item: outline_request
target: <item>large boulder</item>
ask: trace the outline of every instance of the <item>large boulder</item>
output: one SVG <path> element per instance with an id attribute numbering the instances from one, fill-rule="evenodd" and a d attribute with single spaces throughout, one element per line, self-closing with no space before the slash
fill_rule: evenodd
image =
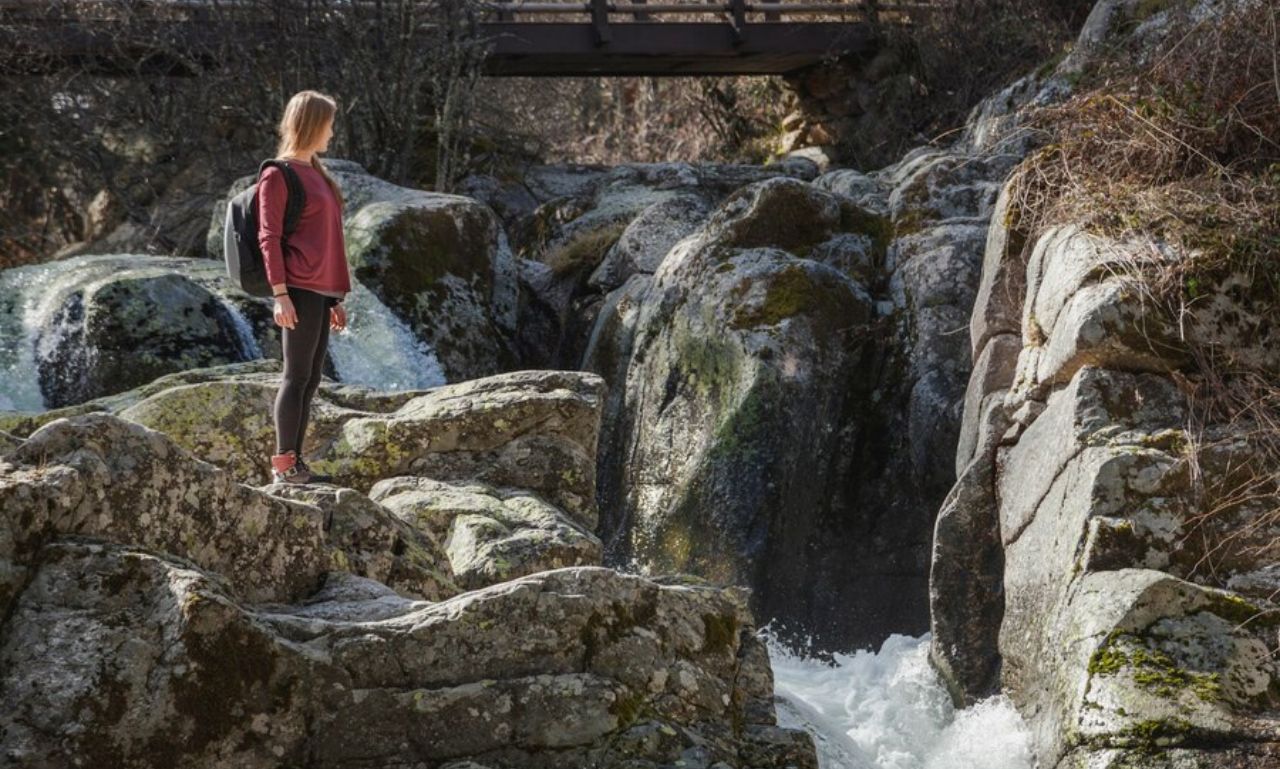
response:
<path id="1" fill-rule="evenodd" d="M 269 331 L 270 309 L 229 285 L 222 267 L 206 260 L 123 254 L 80 257 L 0 272 L 0 323 L 6 338 L 0 345 L 0 408 L 29 410 L 70 405 L 137 387 L 167 373 L 279 354 L 279 344 Z"/>
<path id="2" fill-rule="evenodd" d="M 537 572 L 578 564 L 598 564 L 601 560 L 601 544 L 585 520 L 576 518 L 523 489 L 496 487 L 482 483 L 450 483 L 421 477 L 403 476 L 381 480 L 370 489 L 369 497 L 442 544 L 455 580 L 469 590 Z"/>
<path id="3" fill-rule="evenodd" d="M 1002 180 L 1020 156 L 921 147 L 891 166 L 868 173 L 836 168 L 807 182 L 783 176 L 754 182 L 723 199 L 701 225 L 674 242 L 652 276 L 639 268 L 597 302 L 582 359 L 583 367 L 600 373 L 610 384 L 601 439 L 600 488 L 607 562 L 687 569 L 753 586 L 757 612 L 826 648 L 875 645 L 891 632 L 922 632 L 928 627 L 927 585 L 933 516 L 955 479 L 955 454 L 971 364 L 970 349 L 960 334 L 977 294 L 986 236 Z M 685 228 L 679 219 L 664 228 Z"/>
<path id="4" fill-rule="evenodd" d="M 327 537 L 345 569 L 415 595 L 436 595 L 456 584 L 473 588 L 547 569 L 600 562 L 601 544 L 595 533 L 595 454 L 602 399 L 602 380 L 592 373 L 526 370 L 419 391 L 387 393 L 324 382 L 312 404 L 313 416 L 304 452 L 316 469 L 324 468 L 353 489 L 265 487 L 274 493 L 321 508 Z M 270 480 L 268 458 L 274 446 L 271 406 L 279 380 L 269 364 L 251 364 L 178 374 L 144 388 L 83 405 L 0 423 L 15 442 L 61 421 L 114 414 L 160 432 L 182 448 L 225 470 L 242 483 L 263 484 Z"/>
<path id="5" fill-rule="evenodd" d="M 823 521 L 827 495 L 808 457 L 841 457 L 843 434 L 830 430 L 829 415 L 847 409 L 859 394 L 855 384 L 862 339 L 873 312 L 869 292 L 856 278 L 821 260 L 821 246 L 833 238 L 873 227 L 877 219 L 850 202 L 797 180 L 778 178 L 751 185 L 730 196 L 698 232 L 678 243 L 649 280 L 634 275 L 624 288 L 635 300 L 610 302 L 609 328 L 595 332 L 588 358 L 617 383 L 609 391 L 610 430 L 599 467 L 603 518 L 601 531 L 614 561 L 632 561 L 654 571 L 680 570 L 753 587 L 756 608 L 791 619 L 814 617 L 830 597 L 800 588 L 800 582 L 824 571 L 820 552 L 802 568 L 789 555 L 818 540 L 839 535 Z M 854 569 L 846 568 L 822 587 L 849 579 Z"/>
<path id="6" fill-rule="evenodd" d="M 233 601 L 221 579 L 186 562 L 128 546 L 65 541 L 52 544 L 7 619 L 0 649 L 6 755 L 31 768 L 76 765 L 151 767 L 434 765 L 468 759 L 496 769 L 607 766 L 655 767 L 685 762 L 817 768 L 809 735 L 775 726 L 767 657 L 746 613 L 730 594 L 713 588 L 667 586 L 597 567 L 562 569 L 515 580 L 432 605 L 396 597 L 378 583 L 334 574 L 322 591 L 304 603 L 252 607 Z"/>
<path id="7" fill-rule="evenodd" d="M 959 476 L 937 519 L 932 561 L 930 658 L 960 704 L 1004 691 L 1030 725 L 1038 763 L 1056 769 L 1133 766 L 1280 766 L 1280 670 L 1273 652 L 1280 611 L 1270 553 L 1277 535 L 1274 487 L 1257 481 L 1278 471 L 1247 412 L 1233 421 L 1187 397 L 1207 385 L 1193 349 L 1227 351 L 1232 369 L 1275 374 L 1280 347 L 1256 293 L 1244 291 L 1238 274 L 1198 287 L 1188 312 L 1175 319 L 1152 287 L 1151 277 L 1196 256 L 1164 243 L 1117 242 L 1070 223 L 1045 227 L 1032 243 L 1008 187 L 1000 193 L 985 242 L 982 273 L 969 325 L 973 358 L 955 462 Z M 1100 2 L 1092 21 L 1102 25 L 1122 4 Z M 1018 124 L 1017 104 L 1001 112 L 1001 123 Z M 969 138 L 1002 144 L 993 122 L 993 134 Z"/>
<path id="8" fill-rule="evenodd" d="M 1277 606 L 1263 596 L 1246 596 L 1209 584 L 1193 565 L 1208 556 L 1209 538 L 1181 536 L 1195 510 L 1193 485 L 1186 457 L 1185 399 L 1165 376 L 1085 367 L 1065 387 L 1051 395 L 1043 411 L 1000 456 L 996 482 L 1004 560 L 1005 609 L 999 635 L 1002 686 L 1031 719 L 1038 754 L 1049 765 L 1065 756 L 1060 766 L 1086 765 L 1104 747 L 1142 748 L 1200 742 L 1271 741 L 1270 751 L 1279 750 L 1280 671 L 1268 647 L 1275 639 Z M 1201 467 L 1211 475 L 1248 462 L 1244 445 Z M 1245 543 L 1236 543 L 1236 565 L 1247 565 Z M 1242 525 L 1249 520 L 1248 510 L 1226 515 Z M 1264 540 L 1280 533 L 1274 526 L 1254 536 Z"/>
<path id="9" fill-rule="evenodd" d="M 474 178 L 471 187 L 487 191 L 485 199 L 493 199 L 499 189 L 523 189 L 538 204 L 532 209 L 515 212 L 506 220 L 519 261 L 521 289 L 519 346 L 524 364 L 567 368 L 579 366 L 605 293 L 622 284 L 632 273 L 652 274 L 672 247 L 681 238 L 695 230 L 714 204 L 741 186 L 771 178 L 811 178 L 815 170 L 811 161 L 795 160 L 768 166 L 671 163 L 626 164 L 614 167 L 544 166 L 529 169 L 520 181 L 494 188 Z"/>
<path id="10" fill-rule="evenodd" d="M 650 766 L 691 758 L 759 764 L 760 756 L 774 756 L 781 765 L 817 767 L 808 736 L 775 726 L 768 658 L 740 594 L 710 586 L 656 582 L 598 567 L 557 568 L 461 594 L 437 568 L 446 562 L 429 526 L 414 526 L 356 491 L 316 486 L 251 488 L 182 450 L 164 435 L 108 414 L 94 413 L 54 420 L 35 431 L 0 464 L 0 693 L 5 756 L 24 766 L 281 766 L 304 760 L 337 767 L 374 760 L 410 763 L 470 758 L 494 767 L 579 766 L 600 760 Z M 536 525 L 537 511 L 524 509 L 527 525 Z M 514 512 L 523 506 L 513 496 L 503 500 Z"/>
<path id="11" fill-rule="evenodd" d="M 401 187 L 372 176 L 359 163 L 335 158 L 324 163 L 343 191 L 346 252 L 353 278 L 365 286 L 433 349 L 448 381 L 484 376 L 517 367 L 513 344 L 517 306 L 516 262 L 494 211 L 471 198 Z M 221 254 L 226 200 L 215 205 L 208 238 L 209 254 Z M 228 192 L 228 199 L 252 183 L 253 176 L 235 180 Z"/>

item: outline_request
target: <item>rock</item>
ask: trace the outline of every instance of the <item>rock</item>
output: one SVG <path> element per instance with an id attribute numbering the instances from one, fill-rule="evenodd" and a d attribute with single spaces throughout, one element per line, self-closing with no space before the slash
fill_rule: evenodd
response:
<path id="1" fill-rule="evenodd" d="M 1027 236 L 1020 226 L 1020 212 L 1011 199 L 1013 192 L 1010 182 L 1006 182 L 1001 188 L 994 206 L 984 249 L 980 280 L 973 307 L 970 324 L 971 349 L 975 360 L 993 337 L 999 334 L 1021 335 L 1023 299 L 1026 291 L 1026 260 L 1021 256 Z"/>
<path id="2" fill-rule="evenodd" d="M 0 608 L 9 606 L 35 567 L 41 547 L 56 538 L 68 536 L 93 537 L 166 551 L 213 571 L 236 576 L 234 596 L 249 600 L 296 600 L 313 591 L 329 565 L 323 537 L 323 516 L 317 508 L 280 499 L 236 483 L 229 474 L 188 454 L 165 435 L 107 414 L 88 414 L 50 422 L 33 433 L 5 459 L 0 476 L 3 536 L 0 540 Z"/>
<path id="3" fill-rule="evenodd" d="M 817 169 L 811 161 L 796 158 L 766 166 L 671 163 L 630 164 L 613 167 L 548 166 L 531 168 L 522 182 L 541 203 L 529 216 L 507 221 L 516 253 L 520 256 L 521 302 L 518 344 L 524 364 L 563 368 L 578 368 L 604 291 L 620 286 L 632 271 L 653 272 L 675 242 L 691 232 L 715 203 L 745 184 L 772 178 L 813 178 Z"/>
<path id="4" fill-rule="evenodd" d="M 596 516 L 594 466 L 604 383 L 597 375 L 581 372 L 528 370 L 508 373 L 441 387 L 410 401 L 391 413 L 349 413 L 332 443 L 310 465 L 358 489 L 367 489 L 383 478 L 409 474 L 444 480 L 472 480 L 527 489 L 593 527 Z"/>
<path id="5" fill-rule="evenodd" d="M 430 601 L 437 601 L 459 593 L 463 575 L 443 556 L 445 549 L 431 531 L 403 522 L 381 504 L 354 490 L 320 485 L 297 485 L 278 483 L 262 488 L 269 494 L 312 504 L 323 512 L 325 539 L 330 547 L 332 568 L 377 581 L 403 595 Z"/>
<path id="6" fill-rule="evenodd" d="M 347 219 L 348 256 L 354 277 L 367 285 L 434 348 L 450 381 L 489 375 L 514 367 L 516 358 L 508 340 L 514 329 L 516 286 L 515 264 L 493 213 L 469 198 L 397 188 L 396 193 L 367 204 Z"/>
<path id="7" fill-rule="evenodd" d="M 998 636 L 1004 611 L 1004 555 L 1000 532 L 994 456 L 1008 419 L 1000 399 L 993 397 L 982 402 L 973 459 L 960 470 L 957 481 L 942 504 L 935 523 L 929 580 L 930 608 L 930 660 L 955 702 L 966 706 L 1000 691 L 1000 659 Z"/>
<path id="8" fill-rule="evenodd" d="M 317 471 L 332 473 L 339 484 L 366 491 L 380 479 L 411 474 L 446 480 L 475 480 L 531 490 L 590 525 L 595 520 L 594 475 L 603 381 L 591 373 L 526 370 L 413 392 L 381 393 L 358 387 L 323 384 L 315 397 L 304 455 Z M 179 445 L 231 471 L 241 483 L 265 484 L 270 480 L 268 458 L 275 448 L 270 406 L 278 383 L 272 375 L 243 376 L 232 373 L 158 390 L 139 400 L 135 395 L 96 406 L 166 433 Z"/>
<path id="9" fill-rule="evenodd" d="M 600 564 L 601 542 L 585 524 L 526 491 L 475 483 L 447 483 L 420 477 L 398 477 L 381 480 L 370 489 L 370 497 L 434 541 L 443 542 L 455 580 L 469 590 L 543 571 L 569 566 Z"/>
<path id="10" fill-rule="evenodd" d="M 757 610 L 776 617 L 784 595 L 794 603 L 799 569 L 781 562 L 774 553 L 792 552 L 819 532 L 813 469 L 780 458 L 839 455 L 824 415 L 843 407 L 858 356 L 857 332 L 871 319 L 870 299 L 861 285 L 832 266 L 799 256 L 837 235 L 861 232 L 879 221 L 850 202 L 794 180 L 772 178 L 732 194 L 696 233 L 678 243 L 649 281 L 634 278 L 609 301 L 609 327 L 598 327 L 590 350 L 593 363 L 618 381 L 610 390 L 608 447 L 599 464 L 604 538 L 612 560 L 637 562 L 654 571 L 690 571 L 717 582 L 750 585 Z M 787 520 L 788 541 L 768 535 Z M 823 566 L 810 562 L 805 573 L 821 573 Z M 806 448 L 785 448 L 798 439 Z"/>
<path id="11" fill-rule="evenodd" d="M 831 169 L 808 184 L 784 177 L 755 182 L 720 201 L 713 213 L 669 250 L 652 278 L 634 279 L 604 296 L 585 347 L 582 364 L 609 381 L 598 471 L 602 509 L 616 511 L 601 523 L 607 563 L 635 563 L 655 570 L 678 569 L 755 587 L 756 611 L 836 649 L 877 643 L 889 632 L 924 632 L 928 608 L 900 597 L 925 594 L 934 514 L 953 483 L 972 354 L 962 333 L 977 295 L 989 219 L 994 215 L 1001 182 L 1020 158 L 1013 150 L 969 155 L 962 150 L 921 147 L 876 172 Z M 792 465 L 764 457 L 787 456 L 787 435 L 805 435 L 802 454 L 827 458 L 806 470 L 806 490 L 789 491 Z M 856 301 L 831 293 L 810 263 L 824 265 L 851 282 Z M 824 403 L 821 425 L 809 430 L 795 403 Z M 756 516 L 768 508 L 789 521 L 785 537 Z M 789 315 L 820 316 L 831 302 L 831 322 L 785 323 Z M 816 590 L 796 560 L 781 553 L 807 552 L 803 570 L 824 575 Z M 1021 345 L 1016 344 L 992 378 L 1009 377 Z M 770 327 L 777 348 L 746 329 Z M 808 499 L 812 485 L 831 490 L 821 499 Z"/>
<path id="12" fill-rule="evenodd" d="M 1111 242 L 1069 226 L 1047 230 L 1037 241 L 1026 269 L 1026 298 L 1023 304 L 1022 332 L 1024 347 L 1019 359 L 1014 390 L 1038 400 L 1048 388 L 1066 381 L 1083 365 L 1108 366 L 1130 371 L 1170 371 L 1187 362 L 1187 350 L 1175 327 L 1147 307 L 1153 302 L 1133 273 L 1145 263 L 1133 246 Z"/>
<path id="13" fill-rule="evenodd" d="M 219 379 L 164 389 L 120 411 L 121 417 L 167 434 L 190 452 L 230 471 L 240 482 L 262 484 L 271 479 L 269 457 L 276 451 L 273 406 L 279 384 L 268 381 L 248 381 Z M 313 399 L 312 412 L 303 456 L 313 456 L 317 443 L 332 435 L 330 416 L 333 410 L 323 395 Z"/>
<path id="14" fill-rule="evenodd" d="M 917 229 L 927 222 L 967 217 L 979 217 L 983 224 L 989 218 L 1000 187 L 999 181 L 1020 161 L 1021 155 L 1006 153 L 970 156 L 952 152 L 935 151 L 898 163 L 891 172 L 882 169 L 881 174 L 892 187 L 888 202 L 889 215 L 894 219 L 899 235 Z"/>
<path id="15" fill-rule="evenodd" d="M 979 432 L 982 418 L 994 396 L 1001 401 L 1012 383 L 1018 355 L 1021 349 L 1020 339 L 1012 334 L 1004 334 L 991 338 L 974 364 L 965 395 L 963 417 L 956 453 L 956 469 L 958 478 L 978 451 Z M 1024 405 L 1030 405 L 1036 401 L 1027 401 Z"/>
<path id="16" fill-rule="evenodd" d="M 608 291 L 621 285 L 635 272 L 652 274 L 675 243 L 695 230 L 710 211 L 705 200 L 697 196 L 685 194 L 650 205 L 631 220 L 588 280 L 589 285 L 599 290 Z"/>
<path id="17" fill-rule="evenodd" d="M 0 353 L 0 379 L 17 402 L 5 408 L 61 407 L 130 389 L 172 372 L 254 359 L 272 350 L 263 327 L 249 320 L 270 312 L 225 283 L 225 269 L 207 260 L 115 254 L 77 257 L 52 264 L 35 265 L 6 271 L 0 277 L 6 296 L 0 303 L 5 325 L 13 324 L 10 341 Z"/>
<path id="18" fill-rule="evenodd" d="M 1269 766 L 1279 752 L 1280 672 L 1270 651 L 1276 631 L 1274 595 L 1258 591 L 1259 555 L 1279 533 L 1263 499 L 1216 497 L 1205 489 L 1237 488 L 1250 474 L 1275 472 L 1248 437 L 1251 426 L 1194 413 L 1178 381 L 1199 381 L 1187 342 L 1238 351 L 1237 362 L 1264 372 L 1274 363 L 1274 350 L 1260 315 L 1230 277 L 1207 289 L 1197 302 L 1202 314 L 1186 317 L 1177 331 L 1158 303 L 1145 296 L 1138 270 L 1167 267 L 1165 260 L 1188 258 L 1163 244 L 1143 252 L 1067 225 L 1051 227 L 1037 240 L 1025 268 L 1018 262 L 1018 214 L 1010 212 L 989 232 L 983 276 L 970 325 L 972 346 L 981 353 L 971 376 L 957 466 L 963 470 L 939 516 L 934 543 L 931 596 L 934 636 L 929 655 L 959 703 L 969 703 L 998 690 L 1008 695 L 1031 727 L 1037 761 L 1059 769 L 1156 763 L 1162 766 Z M 1009 210 L 1003 193 L 996 209 Z"/>
<path id="19" fill-rule="evenodd" d="M 7 755 L 29 766 L 149 762 L 160 756 L 185 766 L 271 767 L 302 762 L 325 768 L 370 763 L 553 767 L 617 764 L 625 759 L 669 763 L 693 746 L 735 766 L 765 754 L 792 766 L 817 767 L 810 738 L 775 726 L 770 702 L 744 681 L 769 680 L 748 613 L 716 588 L 667 587 L 598 567 L 555 570 L 465 594 L 443 604 L 390 603 L 365 587 L 341 587 L 305 604 L 248 607 L 231 600 L 220 579 L 188 564 L 133 547 L 70 542 L 53 543 L 11 613 L 0 643 L 0 686 Z"/>
<path id="20" fill-rule="evenodd" d="M 253 361 L 190 370 L 162 376 L 145 385 L 110 396 L 105 396 L 71 406 L 42 411 L 24 412 L 20 411 L 0 412 L 0 429 L 8 431 L 21 438 L 29 434 L 42 425 L 57 419 L 85 413 L 100 412 L 117 413 L 155 393 L 181 385 L 198 383 L 212 380 L 231 379 L 278 384 L 281 365 L 279 360 L 258 359 Z"/>
<path id="21" fill-rule="evenodd" d="M 315 468 L 333 469 L 341 483 L 391 496 L 396 515 L 356 491 L 326 487 L 265 486 L 264 491 L 308 503 L 308 514 L 320 517 L 335 567 L 378 580 L 406 594 L 434 600 L 457 592 L 460 585 L 477 587 L 550 568 L 599 563 L 601 546 L 595 534 L 594 463 L 601 397 L 599 378 L 590 373 L 527 371 L 451 385 L 423 393 L 377 393 L 355 387 L 324 384 L 316 396 L 306 453 Z M 276 386 L 267 374 L 187 372 L 145 398 L 129 393 L 95 404 L 95 408 L 114 409 L 126 419 L 159 431 L 185 450 L 204 456 L 242 482 L 260 484 L 269 480 L 266 461 L 275 441 L 269 410 Z M 378 442 L 358 450 L 353 442 L 367 440 L 375 433 Z M 71 419 L 115 419 L 91 412 Z M 66 421 L 54 417 L 44 430 Z"/>
<path id="22" fill-rule="evenodd" d="M 813 180 L 813 185 L 817 188 L 844 195 L 853 199 L 861 206 L 874 210 L 877 205 L 882 205 L 886 202 L 887 192 L 876 177 L 855 169 L 847 168 L 837 168 L 828 171 Z M 883 214 L 888 212 L 881 210 L 875 212 Z"/>

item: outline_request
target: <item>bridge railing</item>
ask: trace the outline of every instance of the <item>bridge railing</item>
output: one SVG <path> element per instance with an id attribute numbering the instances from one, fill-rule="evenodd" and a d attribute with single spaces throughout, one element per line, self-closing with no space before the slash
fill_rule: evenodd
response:
<path id="1" fill-rule="evenodd" d="M 649 21 L 679 17 L 684 20 L 730 19 L 736 23 L 775 22 L 804 17 L 840 18 L 853 16 L 868 20 L 891 21 L 907 19 L 912 14 L 926 13 L 936 9 L 936 4 L 927 2 L 896 2 L 877 0 L 846 0 L 842 2 L 807 2 L 803 0 L 687 0 L 683 2 L 649 2 L 645 0 L 629 0 L 622 2 L 607 0 L 582 0 L 578 2 L 547 2 L 535 0 L 500 0 L 482 4 L 501 20 L 510 21 L 554 17 L 557 21 L 588 16 L 593 22 L 622 23 L 629 21 Z"/>
<path id="2" fill-rule="evenodd" d="M 827 19 L 854 16 L 869 20 L 892 21 L 935 10 L 938 2 L 893 2 L 889 0 L 845 0 L 841 2 L 812 2 L 805 0 L 695 0 L 651 2 L 647 0 L 581 0 L 577 2 L 548 2 L 536 0 L 460 0 L 480 9 L 481 13 L 503 21 L 570 20 L 616 23 L 662 20 L 700 21 L 729 19 L 737 23 L 765 22 L 817 17 Z M 0 0 L 0 16 L 60 16 L 60 11 L 83 18 L 97 12 L 108 18 L 143 11 L 201 16 L 208 12 L 262 11 L 274 5 L 266 0 L 54 0 Z M 384 6 L 386 0 L 346 0 L 341 4 L 349 6 Z"/>

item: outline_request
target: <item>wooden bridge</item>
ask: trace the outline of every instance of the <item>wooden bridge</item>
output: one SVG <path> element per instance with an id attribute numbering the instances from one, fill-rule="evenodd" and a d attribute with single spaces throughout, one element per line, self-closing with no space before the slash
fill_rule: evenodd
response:
<path id="1" fill-rule="evenodd" d="M 829 56 L 867 51 L 877 46 L 881 24 L 911 24 L 914 17 L 932 9 L 928 2 L 898 3 L 864 0 L 828 2 L 729 0 L 532 2 L 488 2 L 465 0 L 483 6 L 481 34 L 491 42 L 482 70 L 489 76 L 655 75 L 670 76 L 789 73 L 812 65 Z M 95 0 L 77 3 L 74 17 L 50 12 L 52 4 L 34 0 L 0 0 L 0 70 L 8 74 L 46 74 L 72 68 L 97 74 L 191 76 L 217 61 L 208 51 L 217 51 L 227 8 L 238 12 L 237 42 L 273 41 L 271 23 L 251 14 L 271 7 L 259 0 L 130 0 L 131 12 L 142 6 L 155 11 L 154 17 L 119 19 L 120 0 L 99 3 L 104 11 L 97 19 L 85 11 Z M 347 4 L 373 6 L 378 0 L 347 0 Z M 130 36 L 120 34 L 127 22 Z"/>
<path id="2" fill-rule="evenodd" d="M 506 2 L 493 5 L 498 19 L 484 25 L 495 45 L 484 66 L 489 75 L 674 75 L 781 74 L 810 66 L 829 54 L 864 51 L 876 44 L 879 23 L 910 23 L 912 13 L 927 12 L 928 4 L 894 4 L 863 0 L 823 3 L 730 1 L 649 3 L 643 0 L 621 3 L 595 0 L 573 3 Z M 556 16 L 557 22 L 536 20 L 541 16 Z M 576 20 L 562 20 L 566 14 L 584 17 Z"/>

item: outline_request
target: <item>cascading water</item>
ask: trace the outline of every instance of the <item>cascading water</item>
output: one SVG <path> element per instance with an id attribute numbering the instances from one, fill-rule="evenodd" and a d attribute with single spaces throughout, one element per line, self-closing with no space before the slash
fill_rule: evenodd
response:
<path id="1" fill-rule="evenodd" d="M 330 335 L 329 352 L 339 379 L 345 383 L 366 385 L 384 390 L 423 389 L 445 384 L 446 380 L 442 367 L 430 346 L 418 339 L 408 327 L 368 289 L 359 283 L 353 283 L 352 290 L 345 302 L 349 315 L 349 324 L 343 331 Z"/>
<path id="2" fill-rule="evenodd" d="M 60 346 L 75 329 L 67 320 L 68 297 L 106 282 L 131 277 L 174 275 L 200 285 L 217 300 L 216 314 L 229 339 L 233 356 L 246 361 L 263 355 L 253 324 L 241 309 L 250 299 L 226 286 L 222 264 L 209 260 L 137 255 L 90 255 L 0 271 L 0 410 L 40 411 L 48 407 L 41 386 L 41 366 L 48 366 L 48 352 Z M 356 284 L 347 300 L 350 321 L 346 330 L 331 335 L 330 354 L 340 381 L 388 390 L 429 388 L 445 383 L 446 378 L 432 348 L 415 337 L 412 331 L 364 286 Z"/>
<path id="3" fill-rule="evenodd" d="M 774 673 L 780 725 L 805 729 L 813 735 L 821 769 L 1032 769 L 1034 764 L 1027 730 L 1012 703 L 1002 694 L 957 711 L 927 659 L 929 633 L 916 637 L 894 634 L 884 641 L 878 653 L 868 650 L 833 655 L 834 665 L 790 653 L 765 627 L 763 632 Z"/>

